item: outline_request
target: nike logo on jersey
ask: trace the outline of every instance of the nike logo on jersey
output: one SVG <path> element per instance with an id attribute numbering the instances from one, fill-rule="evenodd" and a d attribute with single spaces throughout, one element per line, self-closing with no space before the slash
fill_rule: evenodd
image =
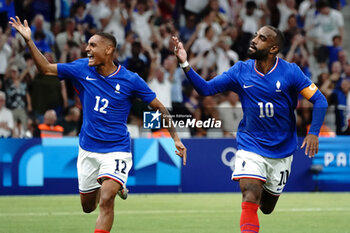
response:
<path id="1" fill-rule="evenodd" d="M 244 84 L 243 87 L 244 88 L 246 89 L 247 88 L 253 87 L 255 85 L 248 85 L 248 86 Z"/>
<path id="2" fill-rule="evenodd" d="M 88 76 L 87 75 L 86 80 L 91 80 L 89 81 L 96 80 L 98 79 L 91 78 Z"/>

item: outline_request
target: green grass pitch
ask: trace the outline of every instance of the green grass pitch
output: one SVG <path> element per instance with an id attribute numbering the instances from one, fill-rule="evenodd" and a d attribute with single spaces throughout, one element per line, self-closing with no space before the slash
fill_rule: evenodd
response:
<path id="1" fill-rule="evenodd" d="M 111 233 L 176 233 L 226 233 L 239 232 L 239 226 L 241 195 L 237 193 L 208 193 L 204 194 L 131 194 L 126 201 L 116 198 L 116 217 Z M 0 196 L 0 233 L 92 233 L 97 215 L 98 210 L 90 214 L 84 214 L 81 209 L 78 195 L 54 195 L 50 196 Z M 281 197 L 274 212 L 270 215 L 263 215 L 259 210 L 260 228 L 260 233 L 350 233 L 350 193 L 284 193 Z"/>

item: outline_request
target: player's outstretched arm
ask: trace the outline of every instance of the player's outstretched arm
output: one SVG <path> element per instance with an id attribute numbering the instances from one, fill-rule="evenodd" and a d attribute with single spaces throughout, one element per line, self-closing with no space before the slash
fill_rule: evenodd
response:
<path id="1" fill-rule="evenodd" d="M 172 39 L 175 45 L 174 49 L 174 53 L 176 56 L 180 65 L 183 69 L 185 73 L 186 76 L 191 83 L 192 85 L 200 95 L 205 96 L 213 95 L 222 91 L 223 91 L 227 90 L 228 86 L 228 82 L 230 82 L 230 79 L 221 79 L 221 77 L 219 82 L 218 80 L 218 76 L 208 82 L 205 80 L 191 68 L 187 60 L 187 53 L 184 48 L 182 43 L 181 43 L 177 37 L 173 36 Z"/>
<path id="2" fill-rule="evenodd" d="M 183 158 L 183 165 L 186 165 L 187 157 L 187 150 L 185 146 L 182 143 L 179 137 L 178 136 L 176 131 L 172 124 L 171 123 L 169 128 L 167 128 L 173 140 L 174 140 L 175 146 L 176 147 L 178 151 L 175 151 L 175 153 L 179 156 Z M 164 118 L 168 118 L 166 120 L 167 122 L 172 121 L 172 118 L 169 112 L 168 111 L 160 101 L 156 98 L 149 104 L 154 110 L 158 110 L 162 113 L 162 117 Z"/>
<path id="3" fill-rule="evenodd" d="M 311 126 L 308 134 L 305 138 L 302 144 L 301 148 L 305 148 L 305 154 L 311 158 L 315 156 L 314 155 L 318 153 L 319 148 L 319 144 L 318 135 L 322 126 L 327 109 L 328 105 L 327 101 L 323 94 L 317 89 L 316 85 L 312 83 L 309 87 L 304 88 L 300 93 L 313 104 L 313 109 Z"/>
<path id="4" fill-rule="evenodd" d="M 190 70 L 190 67 L 187 61 L 187 53 L 183 46 L 182 42 L 180 42 L 178 38 L 174 36 L 173 35 L 172 39 L 175 45 L 174 48 L 174 53 L 177 58 L 179 63 L 184 65 L 182 67 L 186 73 Z"/>
<path id="5" fill-rule="evenodd" d="M 45 57 L 38 49 L 34 43 L 31 38 L 31 30 L 28 24 L 27 20 L 24 20 L 24 26 L 21 22 L 18 16 L 17 15 L 15 19 L 11 17 L 9 23 L 9 24 L 19 32 L 25 41 L 29 49 L 35 63 L 40 72 L 46 75 L 58 76 L 57 75 L 57 66 L 58 65 L 49 63 Z"/>

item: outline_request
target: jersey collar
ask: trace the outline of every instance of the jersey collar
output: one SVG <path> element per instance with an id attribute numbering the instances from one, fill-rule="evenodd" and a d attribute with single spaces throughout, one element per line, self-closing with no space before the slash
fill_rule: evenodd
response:
<path id="1" fill-rule="evenodd" d="M 276 57 L 276 60 L 274 65 L 267 74 L 264 74 L 259 71 L 258 70 L 256 67 L 256 59 L 254 62 L 254 69 L 256 73 L 262 77 L 266 76 L 264 75 L 269 75 L 271 73 L 275 70 L 277 66 L 279 61 L 279 57 Z"/>
<path id="2" fill-rule="evenodd" d="M 100 74 L 101 77 L 105 78 L 109 78 L 115 75 L 120 71 L 121 67 L 121 65 L 118 65 L 118 68 L 115 70 L 117 71 L 115 71 L 111 74 L 107 76 L 106 77 Z"/>
<path id="3" fill-rule="evenodd" d="M 111 74 L 108 76 L 106 77 L 110 77 L 115 75 L 120 71 L 121 65 L 119 65 L 116 71 Z"/>

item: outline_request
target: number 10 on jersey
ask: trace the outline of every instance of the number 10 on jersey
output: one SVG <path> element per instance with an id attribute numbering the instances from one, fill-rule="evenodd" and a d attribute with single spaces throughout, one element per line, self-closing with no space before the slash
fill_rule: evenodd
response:
<path id="1" fill-rule="evenodd" d="M 258 105 L 260 109 L 260 113 L 259 117 L 261 118 L 265 118 L 265 116 L 268 117 L 273 117 L 274 115 L 274 107 L 272 103 L 270 102 L 265 103 L 261 102 L 258 102 Z"/>

